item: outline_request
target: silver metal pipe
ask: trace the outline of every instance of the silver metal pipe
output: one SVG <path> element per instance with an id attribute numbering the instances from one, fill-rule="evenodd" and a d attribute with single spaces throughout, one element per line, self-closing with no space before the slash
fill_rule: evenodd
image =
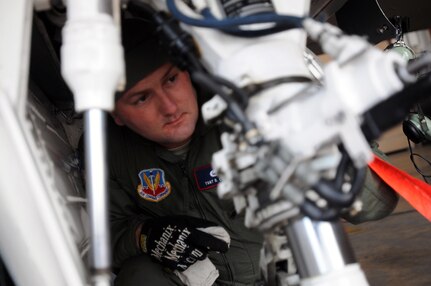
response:
<path id="1" fill-rule="evenodd" d="M 91 265 L 96 272 L 110 271 L 110 263 L 111 259 L 110 248 L 110 242 L 108 218 L 107 166 L 106 151 L 106 134 L 105 130 L 106 124 L 106 112 L 99 109 L 90 109 L 84 113 L 86 175 L 86 185 L 88 201 L 88 210 L 90 218 L 91 234 L 91 255 L 90 259 Z"/>
<path id="2" fill-rule="evenodd" d="M 340 222 L 332 222 L 314 221 L 307 217 L 304 217 L 291 222 L 286 228 L 289 243 L 293 253 L 301 278 L 308 278 L 328 273 L 333 271 L 343 269 L 346 265 L 357 262 L 347 236 Z"/>

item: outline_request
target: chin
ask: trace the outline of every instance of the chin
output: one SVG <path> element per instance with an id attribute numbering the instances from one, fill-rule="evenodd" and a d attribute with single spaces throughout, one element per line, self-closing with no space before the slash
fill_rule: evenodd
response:
<path id="1" fill-rule="evenodd" d="M 168 131 L 166 129 L 163 137 L 165 142 L 170 145 L 176 145 L 178 146 L 183 144 L 187 142 L 192 136 L 195 130 L 195 124 L 187 124 L 183 125 L 178 127 L 179 128 L 174 128 Z"/>
<path id="2" fill-rule="evenodd" d="M 178 146 L 183 144 L 187 142 L 187 141 L 191 139 L 193 132 L 185 132 L 187 133 L 177 134 L 176 135 L 169 138 L 174 138 L 174 140 L 171 140 L 171 144 L 174 145 L 178 145 Z"/>

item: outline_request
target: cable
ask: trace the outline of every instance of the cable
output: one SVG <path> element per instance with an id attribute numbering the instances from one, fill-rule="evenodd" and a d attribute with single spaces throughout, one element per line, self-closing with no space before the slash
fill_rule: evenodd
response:
<path id="1" fill-rule="evenodd" d="M 333 181 L 335 185 L 341 185 L 345 174 L 343 171 L 348 167 L 348 163 L 350 162 L 350 159 L 347 153 L 347 152 L 343 146 L 340 146 L 339 148 L 342 155 L 341 159 L 339 163 L 336 171 L 336 175 Z"/>
<path id="2" fill-rule="evenodd" d="M 172 13 L 173 16 L 182 22 L 189 25 L 200 27 L 221 29 L 222 28 L 228 28 L 243 25 L 255 24 L 260 23 L 278 23 L 287 25 L 291 28 L 301 28 L 302 26 L 303 17 L 280 15 L 273 13 L 266 13 L 255 15 L 238 18 L 231 18 L 220 20 L 213 18 L 208 18 L 200 19 L 189 17 L 183 14 L 178 8 L 175 3 L 175 0 L 167 0 L 166 2 L 168 10 Z M 202 13 L 208 15 L 209 11 L 202 11 Z M 204 10 L 209 8 L 205 8 Z"/>
<path id="3" fill-rule="evenodd" d="M 233 83 L 228 80 L 218 76 L 214 75 L 210 76 L 218 83 L 222 85 L 227 87 L 233 91 L 233 94 L 237 96 L 237 100 L 239 101 L 239 105 L 243 108 L 246 108 L 248 104 L 249 98 L 250 97 L 246 91 L 240 88 Z"/>
<path id="4" fill-rule="evenodd" d="M 292 83 L 309 83 L 313 81 L 313 80 L 307 77 L 303 76 L 298 76 L 292 75 L 294 76 L 289 76 L 272 79 L 265 82 L 247 85 L 248 86 L 243 87 L 243 89 L 247 91 L 250 97 L 262 91 L 263 90 L 271 88 L 281 84 Z"/>
<path id="5" fill-rule="evenodd" d="M 228 109 L 232 112 L 232 114 L 238 122 L 242 125 L 244 133 L 246 133 L 251 130 L 256 128 L 255 127 L 254 123 L 250 121 L 244 112 L 236 101 L 229 95 L 227 93 L 213 77 L 209 75 L 202 72 L 193 72 L 191 75 L 192 79 L 198 83 L 204 85 L 202 86 L 209 88 L 213 92 L 219 95 L 226 101 L 228 105 Z"/>
<path id="6" fill-rule="evenodd" d="M 419 78 L 417 82 L 406 86 L 400 91 L 392 95 L 387 99 L 379 103 L 366 112 L 363 116 L 363 122 L 361 126 L 363 133 L 365 134 L 368 141 L 375 139 L 386 130 L 394 126 L 404 119 L 408 113 L 411 106 L 419 101 L 430 97 L 429 96 L 431 91 L 431 74 L 423 77 Z M 391 113 L 391 116 L 387 116 L 389 109 Z"/>
<path id="7" fill-rule="evenodd" d="M 243 30 L 245 29 L 235 28 L 216 28 L 222 32 L 233 36 L 249 38 L 264 36 L 284 31 L 293 28 L 297 28 L 292 26 L 290 23 L 286 24 L 277 23 L 272 27 L 263 29 Z M 207 19 L 218 20 L 212 14 L 209 9 L 204 9 L 201 14 Z"/>
<path id="8" fill-rule="evenodd" d="M 422 159 L 430 166 L 431 166 L 431 161 L 425 158 L 421 155 L 417 153 L 414 153 L 412 148 L 411 143 L 409 139 L 407 139 L 409 148 L 410 156 L 409 156 L 411 161 L 413 164 L 416 170 L 422 177 L 425 182 L 429 184 L 429 182 L 427 179 L 427 178 L 431 178 L 431 175 L 424 174 L 423 172 L 416 163 L 414 157 L 416 156 Z"/>
<path id="9" fill-rule="evenodd" d="M 217 29 L 225 33 L 233 36 L 247 38 L 251 38 L 265 36 L 281 32 L 289 29 L 290 27 L 283 25 L 277 24 L 273 27 L 264 29 L 256 30 L 245 30 L 237 29 L 221 28 Z"/>
<path id="10" fill-rule="evenodd" d="M 153 13 L 153 18 L 158 27 L 157 26 L 157 30 L 161 36 L 160 38 L 167 48 L 168 47 L 172 57 L 176 64 L 182 69 L 191 69 L 199 71 L 203 71 L 202 65 L 197 57 L 197 49 L 191 36 L 179 27 L 178 23 L 174 18 L 170 17 L 163 13 Z"/>
<path id="11" fill-rule="evenodd" d="M 336 175 L 334 179 L 330 181 L 324 179 L 315 184 L 312 189 L 322 198 L 326 200 L 329 205 L 325 208 L 321 208 L 308 198 L 303 202 L 300 208 L 303 213 L 313 219 L 320 220 L 332 220 L 336 218 L 343 208 L 349 207 L 353 202 L 356 196 L 361 191 L 366 174 L 366 168 L 355 169 L 356 171 L 353 175 L 354 177 L 351 183 L 351 187 L 348 193 L 339 192 L 346 181 L 343 180 L 348 170 L 348 166 L 351 161 L 344 149 L 341 149 L 342 157 L 338 166 Z"/>
<path id="12" fill-rule="evenodd" d="M 157 26 L 156 32 L 158 33 L 158 37 L 162 44 L 162 45 L 166 47 L 169 53 L 171 60 L 181 69 L 191 69 L 199 71 L 204 71 L 203 67 L 197 57 L 197 49 L 191 36 L 180 27 L 177 20 L 172 17 L 170 17 L 165 13 L 156 11 L 147 4 L 136 0 L 132 0 L 128 5 L 128 10 L 133 16 L 145 19 L 152 20 Z"/>
<path id="13" fill-rule="evenodd" d="M 364 179 L 366 174 L 365 168 L 360 168 L 362 169 L 358 169 L 353 180 L 351 188 L 348 193 L 343 193 L 338 191 L 342 186 L 342 182 L 338 185 L 328 181 L 324 180 L 317 183 L 313 188 L 321 197 L 328 201 L 329 204 L 336 207 L 346 207 L 350 206 L 353 202 L 357 194 L 360 190 Z M 343 176 L 345 173 L 343 171 Z"/>
<path id="14" fill-rule="evenodd" d="M 312 202 L 307 199 L 306 199 L 300 207 L 301 212 L 307 216 L 314 220 L 325 221 L 330 221 L 334 220 L 338 218 L 339 212 L 337 209 L 332 208 L 326 209 L 322 209 L 317 206 Z"/>

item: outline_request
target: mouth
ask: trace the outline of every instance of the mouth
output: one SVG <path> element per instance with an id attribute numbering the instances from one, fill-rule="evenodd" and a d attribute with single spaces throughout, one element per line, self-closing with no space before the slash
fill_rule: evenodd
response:
<path id="1" fill-rule="evenodd" d="M 185 114 L 182 114 L 176 118 L 175 119 L 170 121 L 165 124 L 165 126 L 171 127 L 172 126 L 178 125 L 179 124 L 184 120 L 185 116 Z"/>

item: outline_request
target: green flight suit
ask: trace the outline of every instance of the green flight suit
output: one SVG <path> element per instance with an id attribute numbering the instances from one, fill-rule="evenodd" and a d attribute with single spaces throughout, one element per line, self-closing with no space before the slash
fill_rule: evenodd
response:
<path id="1" fill-rule="evenodd" d="M 209 257 L 221 274 L 216 285 L 253 285 L 260 277 L 259 263 L 262 238 L 261 234 L 246 228 L 243 224 L 244 215 L 236 215 L 232 201 L 219 200 L 216 192 L 217 178 L 212 176 L 210 163 L 212 154 L 221 148 L 219 132 L 214 128 L 198 128 L 193 137 L 186 160 L 184 160 L 159 146 L 143 138 L 126 128 L 114 126 L 111 122 L 108 139 L 110 172 L 110 210 L 111 240 L 113 248 L 113 267 L 121 270 L 116 281 L 116 285 L 181 285 L 177 277 L 158 264 L 150 261 L 147 256 L 141 253 L 136 242 L 136 227 L 147 219 L 170 215 L 189 215 L 209 220 L 221 225 L 229 232 L 232 242 L 226 254 L 210 253 Z M 355 223 L 367 220 L 378 219 L 389 214 L 395 206 L 397 198 L 389 188 L 377 178 L 372 178 L 369 173 L 367 185 L 361 195 L 365 203 L 365 213 L 350 219 Z M 154 187 L 153 180 L 157 180 L 159 188 Z M 153 188 L 148 188 L 148 184 L 153 184 Z"/>

